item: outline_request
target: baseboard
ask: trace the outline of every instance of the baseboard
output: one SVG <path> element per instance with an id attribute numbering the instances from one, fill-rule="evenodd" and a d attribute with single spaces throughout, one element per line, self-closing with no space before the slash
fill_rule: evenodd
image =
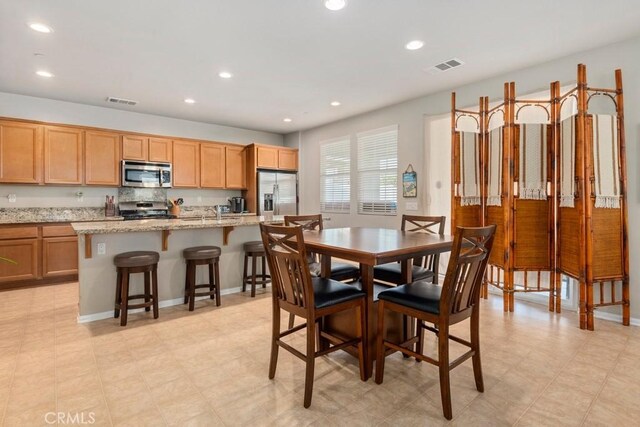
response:
<path id="1" fill-rule="evenodd" d="M 622 324 L 622 315 L 620 314 L 611 313 L 599 311 L 596 309 L 594 312 L 594 317 L 598 319 L 606 320 L 611 321 Z M 640 319 L 631 317 L 630 320 L 630 325 L 635 326 L 640 326 Z"/>
<path id="2" fill-rule="evenodd" d="M 109 310 L 109 311 L 79 316 L 77 318 L 77 323 L 85 323 L 112 318 L 113 318 L 113 310 Z M 175 299 L 160 301 L 158 303 L 158 308 L 164 308 L 183 304 L 184 302 L 183 296 Z M 241 292 L 241 287 L 237 287 L 233 288 L 221 289 L 221 295 L 227 295 Z M 130 310 L 129 313 L 135 313 L 144 311 L 144 307 L 140 309 Z M 196 300 L 208 299 L 208 296 L 197 297 Z"/>

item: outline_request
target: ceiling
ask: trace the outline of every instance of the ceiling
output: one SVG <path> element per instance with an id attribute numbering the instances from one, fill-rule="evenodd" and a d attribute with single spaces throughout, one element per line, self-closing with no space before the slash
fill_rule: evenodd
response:
<path id="1" fill-rule="evenodd" d="M 136 100 L 138 105 L 115 107 L 119 109 L 282 133 L 305 129 L 388 105 L 577 52 L 632 37 L 640 32 L 640 2 L 629 0 L 548 0 L 526 1 L 500 0 L 349 0 L 346 8 L 335 13 L 324 8 L 323 0 L 125 0 L 94 1 L 78 0 L 0 0 L 0 91 L 109 107 L 104 98 L 112 96 Z M 463 60 L 466 65 L 440 74 L 429 74 L 424 70 L 453 57 Z M 53 27 L 53 34 L 41 34 L 30 29 L 26 24 L 38 21 Z M 425 47 L 414 52 L 403 48 L 413 38 L 425 41 Z M 34 74 L 39 68 L 51 71 L 55 76 L 47 80 Z M 226 80 L 218 77 L 220 71 L 230 71 L 235 77 Z M 193 105 L 183 103 L 185 97 L 197 100 Z M 343 103 L 338 107 L 329 106 L 334 99 Z"/>

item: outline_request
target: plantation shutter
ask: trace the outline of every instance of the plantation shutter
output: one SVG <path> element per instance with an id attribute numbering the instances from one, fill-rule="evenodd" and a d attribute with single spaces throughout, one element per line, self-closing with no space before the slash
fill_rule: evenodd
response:
<path id="1" fill-rule="evenodd" d="M 358 214 L 396 215 L 397 211 L 398 174 L 397 169 L 397 149 L 398 127 L 396 125 L 357 134 L 358 154 Z"/>
<path id="2" fill-rule="evenodd" d="M 322 212 L 345 213 L 350 213 L 350 199 L 351 195 L 350 190 L 350 169 L 351 165 L 350 160 L 350 136 L 343 137 L 323 142 L 320 147 L 320 179 L 321 193 L 320 207 Z"/>

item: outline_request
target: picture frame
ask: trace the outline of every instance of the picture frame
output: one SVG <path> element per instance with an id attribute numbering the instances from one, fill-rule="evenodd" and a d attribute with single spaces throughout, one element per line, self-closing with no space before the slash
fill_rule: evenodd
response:
<path id="1" fill-rule="evenodd" d="M 406 170 L 402 175 L 402 180 L 403 198 L 417 198 L 417 173 L 413 169 L 411 163 Z"/>

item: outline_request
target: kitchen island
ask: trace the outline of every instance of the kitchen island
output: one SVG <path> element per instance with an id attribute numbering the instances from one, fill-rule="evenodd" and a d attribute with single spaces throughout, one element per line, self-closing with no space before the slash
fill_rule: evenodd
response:
<path id="1" fill-rule="evenodd" d="M 116 282 L 116 271 L 112 258 L 121 252 L 144 250 L 159 252 L 158 275 L 159 302 L 161 307 L 182 304 L 186 265 L 182 256 L 182 250 L 193 246 L 212 245 L 221 247 L 220 268 L 221 289 L 223 296 L 221 300 L 224 305 L 224 294 L 238 292 L 242 284 L 243 254 L 243 244 L 248 241 L 260 240 L 259 223 L 275 224 L 283 223 L 283 217 L 240 216 L 229 218 L 216 219 L 197 217 L 174 219 L 158 219 L 122 221 L 75 222 L 71 225 L 78 235 L 79 273 L 79 323 L 112 317 Z M 140 293 L 143 287 L 143 274 L 131 275 L 131 293 Z M 203 268 L 198 270 L 197 283 L 205 283 L 207 271 Z"/>

